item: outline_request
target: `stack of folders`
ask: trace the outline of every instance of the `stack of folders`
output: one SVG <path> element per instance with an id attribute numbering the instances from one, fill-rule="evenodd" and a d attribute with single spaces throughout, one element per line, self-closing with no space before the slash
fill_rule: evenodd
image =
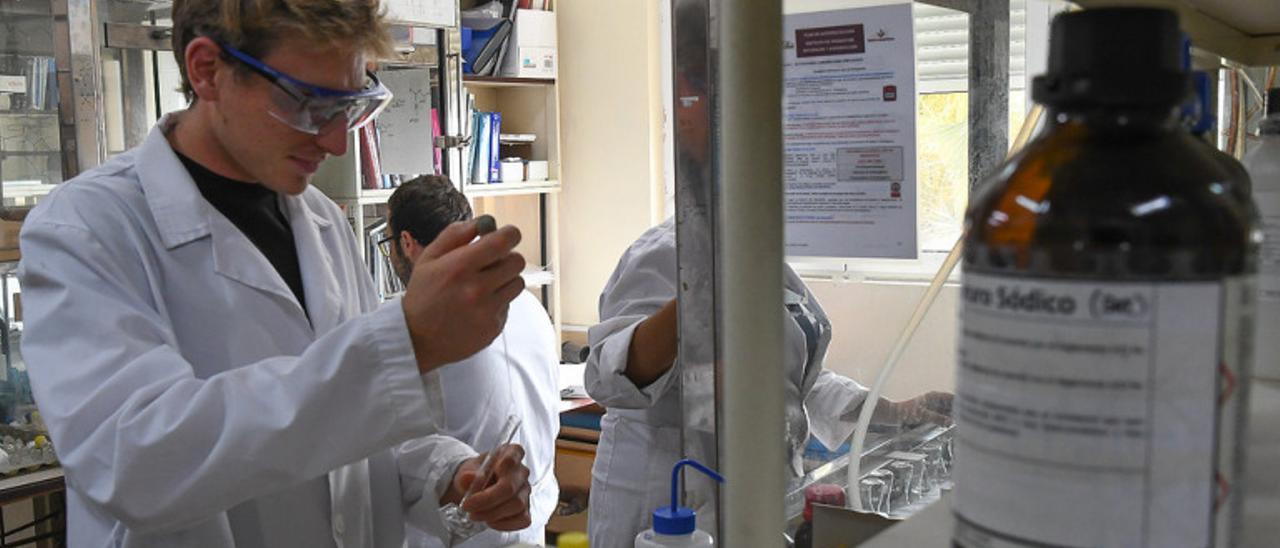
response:
<path id="1" fill-rule="evenodd" d="M 516 0 L 503 0 L 488 3 L 479 2 L 476 8 L 461 11 L 461 23 L 470 33 L 469 47 L 462 52 L 464 72 L 481 76 L 497 76 L 507 50 L 507 43 L 513 31 Z M 497 4 L 496 11 L 493 4 Z"/>
<path id="2" fill-rule="evenodd" d="M 395 272 L 390 254 L 390 246 L 396 242 L 389 242 L 379 245 L 382 240 L 390 235 L 390 228 L 385 219 L 378 218 L 364 228 L 366 246 L 365 255 L 366 265 L 370 273 L 380 297 L 384 300 L 401 294 L 404 290 L 403 285 Z"/>
<path id="3" fill-rule="evenodd" d="M 499 138 L 501 131 L 502 113 L 474 111 L 471 116 L 470 179 L 470 184 L 481 184 L 496 183 L 501 181 L 500 170 L 500 149 Z"/>

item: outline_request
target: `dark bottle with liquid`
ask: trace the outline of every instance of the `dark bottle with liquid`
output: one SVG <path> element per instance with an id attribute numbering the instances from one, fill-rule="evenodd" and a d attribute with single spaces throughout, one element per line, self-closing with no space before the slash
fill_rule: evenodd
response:
<path id="1" fill-rule="evenodd" d="M 1063 14 L 1053 21 L 1048 71 L 1033 82 L 1033 97 L 1050 111 L 1045 131 L 987 181 L 967 212 L 956 401 L 958 427 L 955 472 L 956 543 L 964 547 L 1023 546 L 1223 547 L 1237 544 L 1242 496 L 1244 423 L 1247 400 L 1257 246 L 1250 202 L 1228 184 L 1232 175 L 1179 123 L 1178 106 L 1191 97 L 1191 78 L 1181 61 L 1177 15 L 1165 10 L 1114 7 Z"/>

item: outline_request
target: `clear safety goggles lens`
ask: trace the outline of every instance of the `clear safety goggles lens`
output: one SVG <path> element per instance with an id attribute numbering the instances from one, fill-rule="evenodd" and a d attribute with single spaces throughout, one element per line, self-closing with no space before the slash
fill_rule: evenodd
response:
<path id="1" fill-rule="evenodd" d="M 272 86 L 270 95 L 269 114 L 281 122 L 297 130 L 312 134 L 317 134 L 332 127 L 341 127 L 345 130 L 356 129 L 367 124 L 391 101 L 392 93 L 376 81 L 372 81 L 365 91 L 349 96 L 321 96 L 309 95 L 299 90 L 288 90 L 288 84 Z"/>

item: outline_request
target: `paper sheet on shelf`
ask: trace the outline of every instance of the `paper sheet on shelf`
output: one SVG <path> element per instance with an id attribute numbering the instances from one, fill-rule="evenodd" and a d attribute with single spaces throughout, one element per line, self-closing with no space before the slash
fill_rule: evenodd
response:
<path id="1" fill-rule="evenodd" d="M 386 6 L 388 15 L 391 20 L 401 22 L 450 27 L 455 25 L 456 7 L 456 1 L 452 0 L 388 0 L 383 4 Z"/>
<path id="2" fill-rule="evenodd" d="M 383 174 L 414 175 L 434 172 L 433 157 L 431 102 L 431 71 L 427 69 L 407 69 L 403 70 L 384 70 L 379 73 L 380 79 L 394 95 L 392 101 L 375 121 L 380 137 L 381 154 L 380 159 L 381 169 Z"/>

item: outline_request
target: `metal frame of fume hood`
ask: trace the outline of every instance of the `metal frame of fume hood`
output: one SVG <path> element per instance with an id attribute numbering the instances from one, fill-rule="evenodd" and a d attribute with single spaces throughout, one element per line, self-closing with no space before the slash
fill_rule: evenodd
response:
<path id="1" fill-rule="evenodd" d="M 682 452 L 727 473 L 728 483 L 720 490 L 696 474 L 687 475 L 684 495 L 688 506 L 710 505 L 716 516 L 699 516 L 699 526 L 719 533 L 718 538 L 732 546 L 777 546 L 779 534 L 758 534 L 754 531 L 782 531 L 783 469 L 781 375 L 781 321 L 783 245 L 781 99 L 782 80 L 780 50 L 776 70 L 761 69 L 759 59 L 773 54 L 748 51 L 753 43 L 780 44 L 782 17 L 780 2 L 737 10 L 725 0 L 672 0 L 674 141 L 679 312 L 679 368 L 682 409 Z M 1009 0 L 924 0 L 928 4 L 964 11 L 970 14 L 969 123 L 970 190 L 1002 161 L 1008 148 Z M 777 113 L 777 121 L 766 122 L 760 113 Z M 706 36 L 705 43 L 689 43 L 688 37 Z M 759 440 L 779 440 L 774 451 Z M 777 98 L 774 105 L 765 105 L 771 92 Z M 762 381 L 776 375 L 777 383 Z M 700 500 L 708 492 L 714 500 Z"/>

